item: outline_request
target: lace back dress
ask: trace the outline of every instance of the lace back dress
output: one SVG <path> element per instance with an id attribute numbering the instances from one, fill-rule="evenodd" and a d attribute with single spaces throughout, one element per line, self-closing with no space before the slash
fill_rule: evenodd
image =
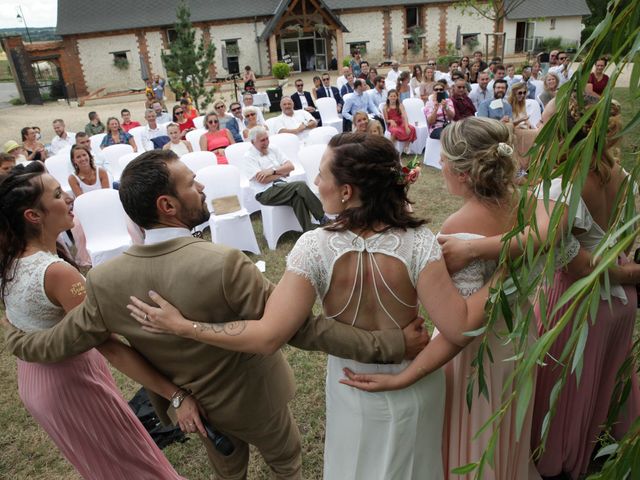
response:
<path id="1" fill-rule="evenodd" d="M 47 364 L 31 363 L 17 359 L 18 388 L 20 397 L 29 413 L 47 433 L 65 457 L 85 479 L 100 480 L 127 479 L 181 479 L 145 430 L 119 392 L 105 360 L 96 350 L 92 350 L 58 363 Z M 64 317 L 64 310 L 50 302 L 44 290 L 44 279 L 47 268 L 62 259 L 50 253 L 40 252 L 17 260 L 14 279 L 8 287 L 5 303 L 8 317 L 14 326 L 27 332 L 51 328 Z"/>
<path id="2" fill-rule="evenodd" d="M 329 480 L 341 479 L 360 480 L 439 480 L 443 478 L 442 457 L 442 434 L 445 393 L 444 373 L 439 370 L 403 390 L 374 393 L 364 392 L 339 383 L 345 367 L 360 373 L 397 373 L 406 368 L 408 361 L 401 364 L 366 364 L 329 355 L 326 382 L 326 427 L 324 465 L 324 479 Z M 323 304 L 329 289 L 335 263 L 345 254 L 356 251 L 358 257 L 353 286 L 344 308 L 337 312 L 324 312 L 329 315 L 339 316 L 350 306 L 356 305 L 355 314 L 348 322 L 356 325 L 363 283 L 358 281 L 362 274 L 365 262 L 369 265 L 371 277 L 378 273 L 381 281 L 374 284 L 376 304 L 389 319 L 389 328 L 400 328 L 380 296 L 387 293 L 396 301 L 407 307 L 415 306 L 398 296 L 381 275 L 373 254 L 383 254 L 399 260 L 403 263 L 415 288 L 421 270 L 431 262 L 441 258 L 441 252 L 434 235 L 425 227 L 404 231 L 394 230 L 371 236 L 365 239 L 349 231 L 334 232 L 318 229 L 305 233 L 299 240 L 287 259 L 287 269 L 307 278 L 314 287 Z"/>

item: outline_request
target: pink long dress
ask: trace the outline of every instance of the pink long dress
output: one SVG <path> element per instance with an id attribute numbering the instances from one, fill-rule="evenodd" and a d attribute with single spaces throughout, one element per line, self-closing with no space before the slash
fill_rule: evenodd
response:
<path id="1" fill-rule="evenodd" d="M 96 349 L 84 353 L 56 363 L 47 364 L 33 363 L 17 360 L 17 370 L 19 395 L 29 413 L 47 433 L 64 456 L 85 479 L 98 480 L 130 479 L 143 480 L 182 480 L 133 413 L 116 386 L 105 360 Z M 39 252 L 16 261 L 16 273 L 5 299 L 8 318 L 16 327 L 26 331 L 34 331 L 52 327 L 65 315 L 63 309 L 51 303 L 44 292 L 44 275 L 49 266 L 62 260 L 49 252 Z"/>

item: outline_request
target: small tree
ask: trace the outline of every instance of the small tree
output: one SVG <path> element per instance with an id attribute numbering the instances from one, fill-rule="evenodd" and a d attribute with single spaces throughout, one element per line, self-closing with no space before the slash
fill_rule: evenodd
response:
<path id="1" fill-rule="evenodd" d="M 190 20 L 190 10 L 184 0 L 178 6 L 176 11 L 177 21 L 175 25 L 176 39 L 170 44 L 170 53 L 162 53 L 162 59 L 167 70 L 169 87 L 176 95 L 180 95 L 183 91 L 187 92 L 193 100 L 196 108 L 205 107 L 212 101 L 215 90 L 213 87 L 206 87 L 205 84 L 210 81 L 210 74 L 209 67 L 214 63 L 215 45 L 205 40 L 204 34 L 197 45 L 195 38 L 196 32 Z"/>

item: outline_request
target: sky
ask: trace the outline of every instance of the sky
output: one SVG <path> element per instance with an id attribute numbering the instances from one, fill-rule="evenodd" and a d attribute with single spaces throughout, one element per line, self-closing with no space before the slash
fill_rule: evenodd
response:
<path id="1" fill-rule="evenodd" d="M 24 28 L 24 23 L 17 19 L 17 7 L 20 6 L 29 28 L 38 27 L 55 27 L 57 16 L 57 0 L 23 0 L 19 1 L 9 0 L 0 0 L 0 28 Z"/>

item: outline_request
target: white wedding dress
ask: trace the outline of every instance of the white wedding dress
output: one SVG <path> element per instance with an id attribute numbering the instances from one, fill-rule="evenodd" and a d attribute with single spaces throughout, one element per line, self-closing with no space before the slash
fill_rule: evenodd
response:
<path id="1" fill-rule="evenodd" d="M 326 428 L 324 462 L 324 480 L 439 480 L 443 478 L 442 450 L 442 435 L 445 395 L 445 380 L 443 371 L 439 369 L 406 389 L 391 392 L 368 393 L 339 383 L 345 366 L 359 373 L 398 373 L 409 364 L 366 364 L 329 355 L 326 382 Z M 324 312 L 329 316 L 338 317 L 353 302 L 358 301 L 353 321 L 355 326 L 362 293 L 362 276 L 365 261 L 369 265 L 379 306 L 387 315 L 391 328 L 400 328 L 380 299 L 380 291 L 388 292 L 401 304 L 411 308 L 389 288 L 377 265 L 374 253 L 386 255 L 400 260 L 405 266 L 415 288 L 420 273 L 429 263 L 441 259 L 441 250 L 435 237 L 429 229 L 423 226 L 415 229 L 387 231 L 364 239 L 349 231 L 335 233 L 320 228 L 302 235 L 287 258 L 287 269 L 305 277 L 312 284 L 323 303 L 330 286 L 334 266 L 337 260 L 349 252 L 357 252 L 358 260 L 350 297 L 341 312 Z M 376 284 L 376 271 L 381 284 Z M 358 277 L 361 288 L 357 291 Z"/>

